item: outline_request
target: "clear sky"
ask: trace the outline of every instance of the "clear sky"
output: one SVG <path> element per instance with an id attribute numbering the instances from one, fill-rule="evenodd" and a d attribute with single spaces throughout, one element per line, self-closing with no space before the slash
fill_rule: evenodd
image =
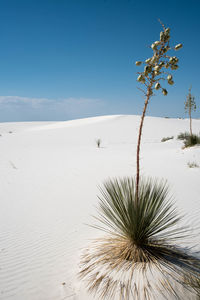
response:
<path id="1" fill-rule="evenodd" d="M 137 89 L 136 72 L 140 70 L 134 63 L 138 60 L 144 60 L 152 55 L 152 51 L 148 47 L 153 41 L 158 40 L 161 27 L 158 21 L 159 17 L 165 25 L 171 28 L 172 45 L 182 42 L 184 47 L 175 54 L 180 58 L 179 68 L 174 75 L 175 85 L 168 88 L 168 97 L 162 96 L 160 91 L 151 100 L 148 111 L 148 115 L 156 116 L 185 117 L 184 108 L 184 103 L 188 89 L 192 84 L 192 92 L 196 98 L 197 112 L 192 115 L 200 119 L 200 0 L 171 0 L 167 1 L 147 0 L 140 1 L 130 0 L 0 0 L 0 122 L 6 121 L 63 120 L 109 114 L 140 114 L 144 101 L 143 94 Z"/>

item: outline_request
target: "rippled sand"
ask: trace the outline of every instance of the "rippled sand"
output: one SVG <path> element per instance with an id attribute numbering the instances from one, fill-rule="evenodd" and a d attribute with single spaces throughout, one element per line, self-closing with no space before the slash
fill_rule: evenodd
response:
<path id="1" fill-rule="evenodd" d="M 93 299 L 80 284 L 76 276 L 78 268 L 78 259 L 80 250 L 89 243 L 90 239 L 100 234 L 86 225 L 93 222 L 91 215 L 95 214 L 97 204 L 98 187 L 104 179 L 114 176 L 135 175 L 135 156 L 139 116 L 106 116 L 65 122 L 17 123 L 0 123 L 0 260 L 0 299 L 7 300 L 62 300 L 66 299 L 81 300 Z M 188 168 L 187 163 L 193 161 L 200 165 L 200 147 L 194 147 L 190 149 L 181 150 L 182 142 L 174 139 L 161 144 L 161 139 L 188 130 L 189 126 L 189 120 L 170 119 L 146 117 L 142 142 L 141 165 L 143 174 L 166 178 L 170 183 L 177 206 L 182 213 L 186 213 L 185 219 L 187 223 L 194 227 L 198 224 L 200 205 L 199 197 L 200 193 L 200 168 Z M 194 132 L 200 132 L 200 120 L 193 120 Z M 102 141 L 102 147 L 98 149 L 95 141 L 99 137 Z M 199 244 L 199 234 L 197 233 L 193 244 Z"/>

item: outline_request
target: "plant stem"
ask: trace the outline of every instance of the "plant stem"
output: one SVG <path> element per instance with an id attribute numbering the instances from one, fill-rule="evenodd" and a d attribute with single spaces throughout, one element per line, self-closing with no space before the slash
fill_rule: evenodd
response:
<path id="1" fill-rule="evenodd" d="M 190 133 L 192 137 L 192 123 L 191 112 L 191 108 L 189 112 L 190 120 Z"/>
<path id="2" fill-rule="evenodd" d="M 151 80 L 147 89 L 146 99 L 145 102 L 143 112 L 141 118 L 139 131 L 138 138 L 137 147 L 136 164 L 137 168 L 136 175 L 136 205 L 138 205 L 139 197 L 138 198 L 139 192 L 139 188 L 140 170 L 140 148 L 142 132 L 143 124 L 144 123 L 144 119 L 146 112 L 147 106 L 149 102 L 149 100 L 151 96 L 151 90 L 154 80 L 154 76 L 152 76 Z"/>

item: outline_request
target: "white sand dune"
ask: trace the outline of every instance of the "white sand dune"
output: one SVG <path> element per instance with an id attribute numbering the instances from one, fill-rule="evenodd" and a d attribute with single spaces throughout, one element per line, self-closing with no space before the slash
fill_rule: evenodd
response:
<path id="1" fill-rule="evenodd" d="M 63 122 L 1 123 L 0 128 L 0 208 L 0 299 L 7 300 L 86 300 L 93 299 L 79 283 L 76 277 L 80 249 L 88 245 L 90 239 L 95 238 L 100 233 L 84 224 L 92 223 L 98 202 L 98 186 L 108 177 L 134 176 L 136 167 L 136 151 L 137 135 L 140 116 L 119 116 L 107 116 Z M 198 225 L 200 212 L 200 168 L 189 168 L 187 162 L 194 162 L 200 165 L 200 145 L 182 150 L 182 142 L 175 139 L 178 133 L 189 130 L 189 120 L 146 117 L 142 142 L 141 157 L 141 171 L 143 175 L 164 178 L 168 180 L 176 203 L 181 213 L 185 214 L 185 222 L 194 227 Z M 193 132 L 200 133 L 200 120 L 193 120 Z M 192 241 L 198 250 L 200 239 L 198 230 Z M 170 136 L 175 136 L 173 140 L 162 143 L 161 138 Z M 97 148 L 95 140 L 99 138 L 102 140 L 101 148 Z"/>

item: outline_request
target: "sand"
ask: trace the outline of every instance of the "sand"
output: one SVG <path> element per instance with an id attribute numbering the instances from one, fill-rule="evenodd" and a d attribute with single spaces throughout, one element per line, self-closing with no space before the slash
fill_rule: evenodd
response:
<path id="1" fill-rule="evenodd" d="M 101 234 L 87 225 L 94 223 L 92 215 L 95 215 L 98 204 L 99 185 L 108 178 L 124 176 L 134 176 L 136 167 L 136 151 L 137 135 L 140 117 L 129 115 L 119 115 L 115 116 L 106 116 L 61 122 L 0 123 L 0 195 L 0 299 L 25 300 L 85 300 L 94 299 L 79 282 L 76 275 L 78 268 L 79 255 L 82 248 L 88 245 L 92 239 Z M 189 119 L 173 119 L 146 117 L 142 139 L 141 160 L 141 171 L 143 175 L 163 178 L 168 180 L 175 203 L 187 224 L 194 228 L 198 225 L 200 210 L 200 168 L 188 168 L 188 162 L 194 162 L 200 166 L 200 145 L 182 150 L 183 142 L 176 139 L 177 134 L 189 130 Z M 192 244 L 198 250 L 200 237 L 199 232 L 195 229 Z M 200 120 L 193 120 L 193 132 L 200 133 Z M 174 136 L 174 139 L 165 142 L 161 142 L 162 137 Z M 101 141 L 101 147 L 97 148 L 96 141 L 99 137 Z"/>

